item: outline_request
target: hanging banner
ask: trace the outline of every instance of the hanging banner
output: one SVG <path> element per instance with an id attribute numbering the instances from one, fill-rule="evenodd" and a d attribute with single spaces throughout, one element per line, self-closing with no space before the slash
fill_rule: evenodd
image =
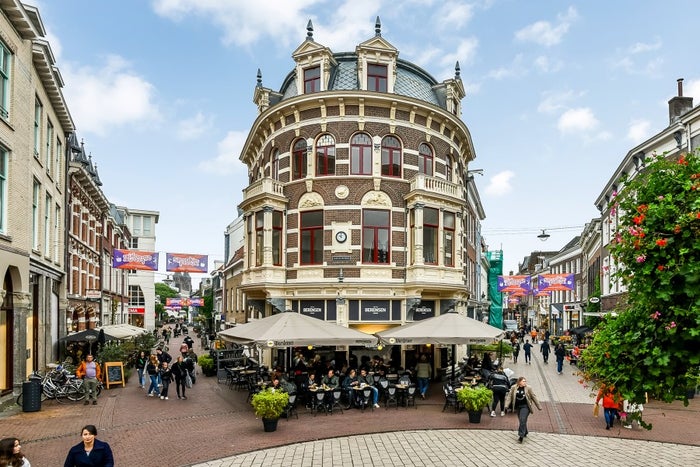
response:
<path id="1" fill-rule="evenodd" d="M 538 275 L 538 287 L 540 292 L 551 291 L 573 291 L 575 286 L 574 273 L 570 274 L 542 274 Z"/>
<path id="2" fill-rule="evenodd" d="M 166 271 L 171 272 L 207 273 L 208 269 L 208 256 L 206 255 L 187 254 L 175 253 L 166 253 Z"/>
<path id="3" fill-rule="evenodd" d="M 157 271 L 159 254 L 155 252 L 150 252 L 131 250 L 114 249 L 113 267 L 117 269 L 140 270 Z"/>
<path id="4" fill-rule="evenodd" d="M 521 292 L 525 294 L 528 294 L 530 290 L 530 276 L 526 275 L 514 275 L 512 276 L 498 276 L 498 292 L 510 293 L 515 292 Z"/>
<path id="5" fill-rule="evenodd" d="M 197 297 L 193 297 L 189 299 L 188 298 L 189 306 L 193 306 L 202 307 L 204 306 L 204 299 L 202 298 Z"/>

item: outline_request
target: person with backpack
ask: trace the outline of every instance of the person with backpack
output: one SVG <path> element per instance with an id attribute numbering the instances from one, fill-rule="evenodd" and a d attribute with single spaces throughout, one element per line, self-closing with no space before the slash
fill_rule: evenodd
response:
<path id="1" fill-rule="evenodd" d="M 515 340 L 512 345 L 512 348 L 513 362 L 516 363 L 519 355 L 520 349 L 520 344 L 518 340 Z"/>
<path id="2" fill-rule="evenodd" d="M 495 410 L 500 402 L 501 410 L 500 415 L 505 417 L 505 398 L 510 388 L 510 381 L 508 377 L 501 366 L 497 370 L 491 373 L 487 382 L 487 387 L 493 391 L 493 397 L 492 410 L 490 414 L 491 417 L 495 417 L 496 413 Z"/>
<path id="3" fill-rule="evenodd" d="M 196 367 L 197 355 L 191 349 L 184 361 L 185 362 L 185 366 L 188 372 L 188 374 L 191 380 L 192 384 L 196 384 L 196 373 L 195 371 Z"/>

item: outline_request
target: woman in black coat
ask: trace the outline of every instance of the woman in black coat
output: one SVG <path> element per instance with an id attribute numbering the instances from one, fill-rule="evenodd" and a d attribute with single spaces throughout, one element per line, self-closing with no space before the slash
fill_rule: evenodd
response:
<path id="1" fill-rule="evenodd" d="M 87 425 L 80 431 L 83 441 L 71 448 L 64 463 L 64 467 L 114 467 L 114 460 L 112 451 L 108 443 L 96 439 L 97 431 L 95 425 Z"/>

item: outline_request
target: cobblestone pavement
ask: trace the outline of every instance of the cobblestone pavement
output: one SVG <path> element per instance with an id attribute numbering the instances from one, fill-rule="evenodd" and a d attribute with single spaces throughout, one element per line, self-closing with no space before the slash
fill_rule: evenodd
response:
<path id="1" fill-rule="evenodd" d="M 188 390 L 188 400 L 178 400 L 173 387 L 168 401 L 147 397 L 133 376 L 126 387 L 104 391 L 97 406 L 60 405 L 48 400 L 39 412 L 23 413 L 17 407 L 0 413 L 0 437 L 15 436 L 21 439 L 24 451 L 35 467 L 61 465 L 69 448 L 80 441 L 79 431 L 85 423 L 96 424 L 99 438 L 111 444 L 118 465 L 163 466 L 214 466 L 275 464 L 280 465 L 486 465 L 541 465 L 546 462 L 579 465 L 682 465 L 698 465 L 700 461 L 700 407 L 695 398 L 689 406 L 651 402 L 645 406 L 645 419 L 653 424 L 653 430 L 615 428 L 606 432 L 603 419 L 592 417 L 593 400 L 577 380 L 574 367 L 566 365 L 564 374 L 558 376 L 554 362 L 544 365 L 538 354 L 531 365 L 505 363 L 519 375 L 526 376 L 542 402 L 544 411 L 534 413 L 529 420 L 530 435 L 521 446 L 516 439 L 517 420 L 512 414 L 492 418 L 485 414 L 480 424 L 469 424 L 465 413 L 442 412 L 444 400 L 439 383 L 432 383 L 427 400 L 418 400 L 418 408 L 383 408 L 372 411 L 347 410 L 340 414 L 314 416 L 301 407 L 298 419 L 280 420 L 276 433 L 265 433 L 246 400 L 247 392 L 230 389 L 215 378 L 199 377 L 194 387 Z M 177 349 L 182 339 L 172 339 L 170 349 Z"/>

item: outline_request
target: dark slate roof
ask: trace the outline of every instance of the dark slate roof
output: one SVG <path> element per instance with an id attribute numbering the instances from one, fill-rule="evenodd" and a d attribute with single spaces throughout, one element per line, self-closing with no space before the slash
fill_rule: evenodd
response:
<path id="1" fill-rule="evenodd" d="M 445 108 L 445 95 L 434 78 L 424 70 L 416 65 L 398 58 L 397 63 L 397 73 L 394 88 L 395 94 L 414 98 Z M 329 91 L 350 90 L 359 90 L 359 84 L 357 76 L 357 56 L 354 52 L 335 53 L 333 56 L 337 63 L 330 72 Z M 294 70 L 287 75 L 279 92 L 279 99 L 271 98 L 272 105 L 280 101 L 297 96 L 296 76 Z"/>

